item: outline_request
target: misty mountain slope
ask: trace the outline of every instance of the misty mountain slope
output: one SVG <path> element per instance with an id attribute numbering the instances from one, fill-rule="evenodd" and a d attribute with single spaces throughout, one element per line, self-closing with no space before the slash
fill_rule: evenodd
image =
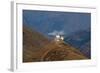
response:
<path id="1" fill-rule="evenodd" d="M 60 43 L 56 43 L 56 42 L 52 40 L 52 41 L 48 39 L 40 33 L 39 33 L 34 30 L 29 29 L 29 28 L 24 26 L 23 31 L 23 62 L 32 62 L 47 61 L 54 61 L 69 60 L 76 60 L 87 59 L 87 57 L 86 57 L 79 51 L 73 47 L 67 44 L 65 44 L 62 40 Z"/>
<path id="2" fill-rule="evenodd" d="M 91 43 L 90 39 L 91 41 L 91 36 L 90 31 L 79 31 L 77 32 L 72 35 L 68 37 L 66 37 L 64 41 L 68 43 L 79 50 L 86 56 L 89 58 L 90 58 L 91 54 L 91 49 L 90 51 L 91 46 L 90 48 L 91 44 L 90 41 Z"/>
<path id="3" fill-rule="evenodd" d="M 36 58 L 40 56 L 41 55 L 37 52 L 41 51 L 41 48 L 50 42 L 46 37 L 39 33 L 34 30 L 34 32 L 32 28 L 32 30 L 29 28 L 24 26 L 23 29 L 23 62 L 29 62 L 35 60 L 33 61 L 37 60 L 35 61 L 39 60 Z"/>
<path id="4" fill-rule="evenodd" d="M 86 57 L 79 51 L 75 48 L 71 46 L 70 45 L 65 43 L 66 42 L 61 41 L 63 42 L 57 43 L 53 42 L 46 46 L 45 48 L 49 48 L 48 49 L 44 54 L 42 57 L 43 60 L 46 61 L 57 61 L 70 60 L 76 60 L 89 59 Z"/>

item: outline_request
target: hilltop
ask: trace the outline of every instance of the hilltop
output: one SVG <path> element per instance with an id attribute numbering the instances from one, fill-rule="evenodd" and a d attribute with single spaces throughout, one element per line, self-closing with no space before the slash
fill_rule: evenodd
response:
<path id="1" fill-rule="evenodd" d="M 32 62 L 47 61 L 54 61 L 69 60 L 74 60 L 89 59 L 85 56 L 78 50 L 67 43 L 63 42 L 65 41 L 60 41 L 60 43 L 58 43 L 54 41 L 49 39 L 40 33 L 35 30 L 29 28 L 24 26 L 23 29 L 23 62 Z"/>

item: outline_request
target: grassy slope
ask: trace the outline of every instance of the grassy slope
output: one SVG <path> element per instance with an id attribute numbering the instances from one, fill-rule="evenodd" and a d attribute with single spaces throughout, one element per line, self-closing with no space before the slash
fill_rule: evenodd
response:
<path id="1" fill-rule="evenodd" d="M 37 33 L 34 29 L 34 31 L 26 27 L 24 27 L 23 30 L 23 62 L 28 62 L 43 61 L 47 61 L 62 60 L 74 60 L 83 59 L 87 59 L 82 53 L 73 47 L 68 44 L 65 44 L 65 43 L 61 41 L 60 43 L 56 43 L 53 41 L 48 40 L 47 38 L 38 32 Z M 56 52 L 58 53 L 55 53 Z"/>

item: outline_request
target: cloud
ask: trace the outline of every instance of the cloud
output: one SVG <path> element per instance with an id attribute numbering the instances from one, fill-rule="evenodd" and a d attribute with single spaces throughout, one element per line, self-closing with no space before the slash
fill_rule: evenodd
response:
<path id="1" fill-rule="evenodd" d="M 60 30 L 62 31 L 58 31 L 56 30 L 47 34 L 49 35 L 53 35 L 51 36 L 60 35 L 64 35 L 65 34 L 64 31 Z"/>

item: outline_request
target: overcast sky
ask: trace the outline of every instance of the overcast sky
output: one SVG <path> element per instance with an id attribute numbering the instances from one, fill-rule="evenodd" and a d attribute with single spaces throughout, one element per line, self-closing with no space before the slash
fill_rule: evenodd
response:
<path id="1" fill-rule="evenodd" d="M 48 33 L 50 33 L 54 31 L 59 31 L 57 32 L 62 31 L 67 35 L 69 35 L 73 32 L 85 30 L 88 30 L 91 26 L 90 27 L 91 23 L 91 14 L 89 13 L 83 13 L 67 12 L 63 12 L 47 11 L 43 11 L 27 10 L 23 10 L 23 25 L 25 25 L 29 26 L 29 27 L 34 29 L 38 31 L 39 32 L 43 33 L 44 35 L 48 36 Z"/>

